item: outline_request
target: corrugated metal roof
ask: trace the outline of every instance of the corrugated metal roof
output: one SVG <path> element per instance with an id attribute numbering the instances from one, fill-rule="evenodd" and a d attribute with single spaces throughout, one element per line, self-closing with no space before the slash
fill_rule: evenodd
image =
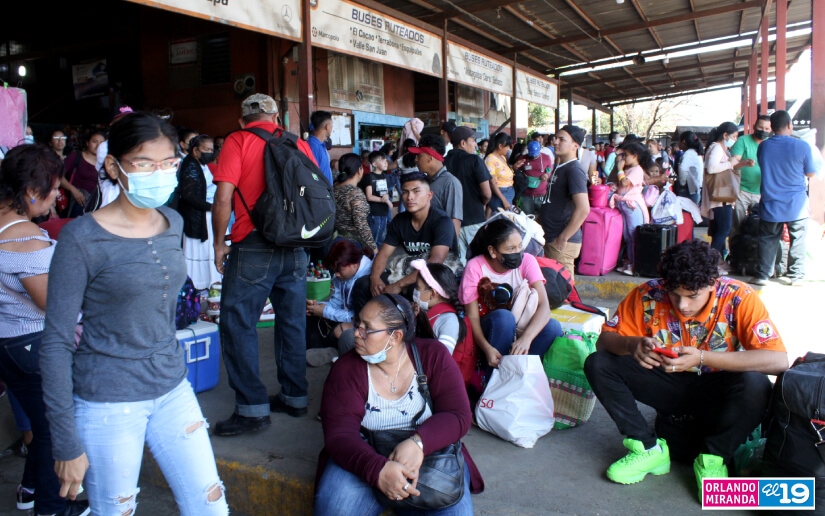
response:
<path id="1" fill-rule="evenodd" d="M 521 2 L 502 0 L 376 0 L 381 4 L 440 28 L 445 17 L 449 18 L 448 31 L 454 35 L 472 42 L 507 59 L 512 59 L 514 48 L 520 52 L 519 62 L 540 72 L 630 54 L 673 46 L 704 43 L 714 39 L 735 36 L 758 30 L 761 19 L 761 7 L 740 8 L 749 0 L 696 0 L 692 2 L 696 12 L 719 9 L 741 9 L 700 18 L 622 32 L 611 35 L 603 33 L 637 24 L 691 14 L 690 2 L 682 0 L 629 0 L 620 5 L 611 0 L 529 0 Z M 614 101 L 672 93 L 676 89 L 719 85 L 725 81 L 742 83 L 748 67 L 748 60 L 732 61 L 735 57 L 749 55 L 750 46 L 670 59 L 666 65 L 663 60 L 561 77 L 563 88 L 574 87 L 574 92 L 599 102 Z M 787 23 L 791 25 L 811 20 L 811 2 L 794 1 L 789 4 Z M 810 39 L 806 36 L 788 41 L 788 63 L 794 62 Z M 775 1 L 769 17 L 771 28 L 775 25 Z M 700 67 L 699 61 L 713 63 L 725 60 L 729 62 Z M 561 45 L 552 42 L 558 38 L 574 40 Z M 769 73 L 774 74 L 772 63 Z"/>

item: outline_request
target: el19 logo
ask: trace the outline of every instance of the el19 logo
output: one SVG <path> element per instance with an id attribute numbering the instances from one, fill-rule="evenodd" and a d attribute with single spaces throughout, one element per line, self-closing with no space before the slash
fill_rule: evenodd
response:
<path id="1" fill-rule="evenodd" d="M 492 409 L 494 404 L 494 400 L 485 398 L 481 398 L 478 403 L 479 408 L 488 408 Z"/>
<path id="2" fill-rule="evenodd" d="M 809 508 L 814 509 L 814 479 L 810 478 L 774 478 L 770 479 L 761 479 L 759 483 L 760 492 L 759 499 L 759 507 Z"/>

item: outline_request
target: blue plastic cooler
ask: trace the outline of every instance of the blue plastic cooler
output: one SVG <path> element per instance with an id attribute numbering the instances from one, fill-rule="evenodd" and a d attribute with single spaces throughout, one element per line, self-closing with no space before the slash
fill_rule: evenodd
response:
<path id="1" fill-rule="evenodd" d="M 219 334 L 218 325 L 200 320 L 184 329 L 176 331 L 177 339 L 183 348 L 188 369 L 188 379 L 196 393 L 207 391 L 217 386 L 219 378 L 220 355 Z"/>

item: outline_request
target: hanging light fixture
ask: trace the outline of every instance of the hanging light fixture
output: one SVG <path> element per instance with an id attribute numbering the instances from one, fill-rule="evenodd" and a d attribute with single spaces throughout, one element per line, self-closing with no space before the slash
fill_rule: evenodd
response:
<path id="1" fill-rule="evenodd" d="M 25 77 L 27 73 L 27 70 L 25 65 L 20 65 L 18 68 L 18 75 L 21 77 Z"/>

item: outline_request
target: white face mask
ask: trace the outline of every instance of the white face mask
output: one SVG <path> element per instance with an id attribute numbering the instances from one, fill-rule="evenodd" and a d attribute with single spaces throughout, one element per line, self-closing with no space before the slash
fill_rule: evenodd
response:
<path id="1" fill-rule="evenodd" d="M 429 302 L 421 300 L 420 296 L 420 292 L 416 287 L 413 291 L 412 297 L 414 302 L 418 304 L 420 309 L 426 312 L 429 307 Z"/>
<path id="2" fill-rule="evenodd" d="M 378 364 L 386 360 L 387 356 L 387 351 L 391 348 L 390 341 L 392 337 L 392 333 L 387 342 L 382 350 L 377 353 L 370 355 L 362 355 L 362 359 L 371 364 Z"/>

